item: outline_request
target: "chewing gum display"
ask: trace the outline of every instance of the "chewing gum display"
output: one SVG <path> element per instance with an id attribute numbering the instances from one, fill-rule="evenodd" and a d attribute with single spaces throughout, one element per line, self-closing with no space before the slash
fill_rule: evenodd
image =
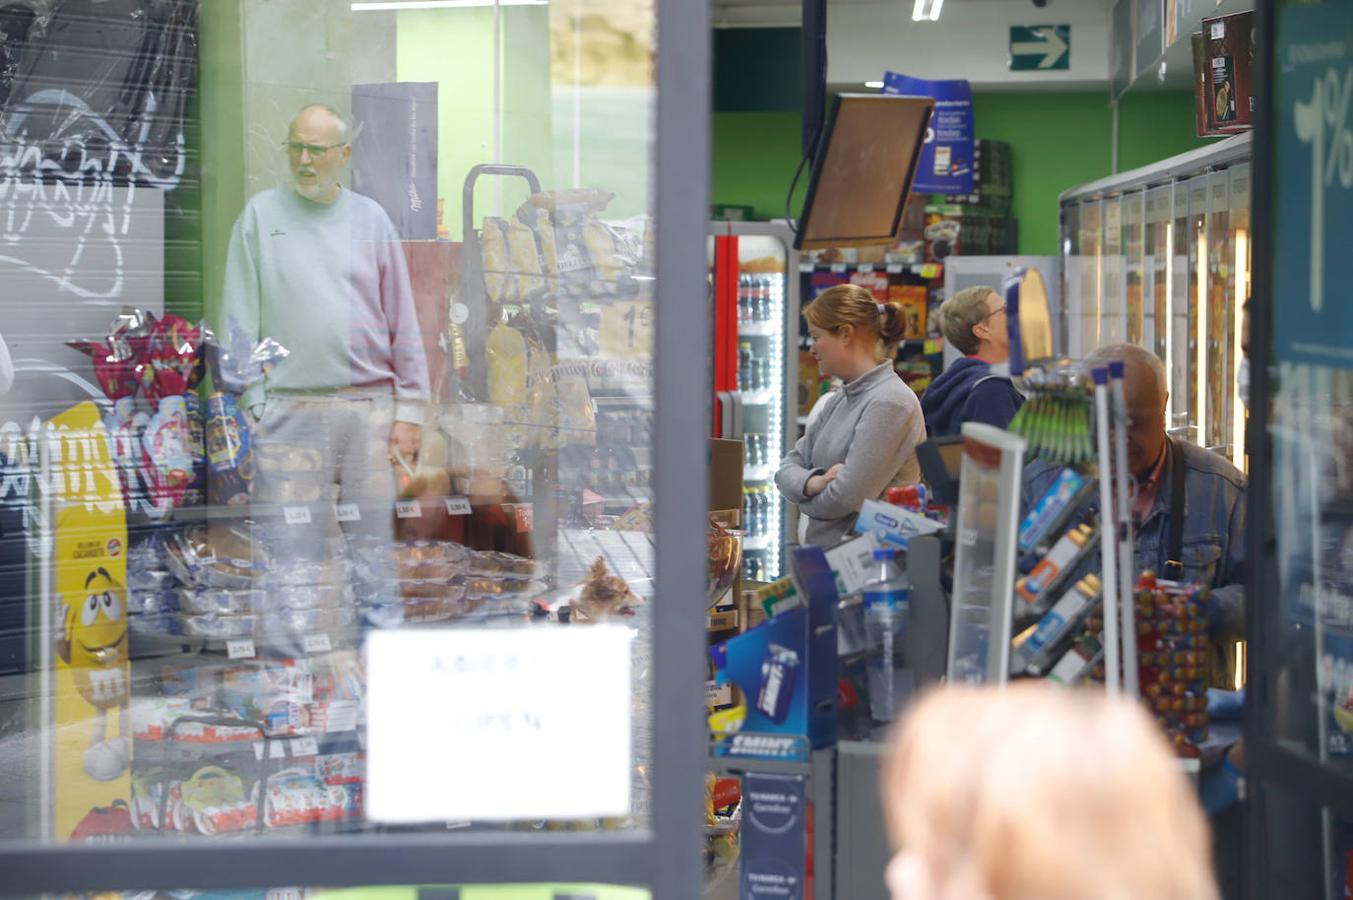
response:
<path id="1" fill-rule="evenodd" d="M 1012 672 L 1037 676 L 1045 673 L 1052 660 L 1050 656 L 1068 635 L 1072 634 L 1087 614 L 1098 605 L 1100 590 L 1099 578 L 1093 574 L 1089 574 L 1067 590 L 1058 601 L 1042 618 L 1033 634 L 1012 652 Z"/>
<path id="2" fill-rule="evenodd" d="M 1095 480 L 1082 475 L 1073 468 L 1067 467 L 1060 472 L 1047 491 L 1033 506 L 1019 526 L 1018 545 L 1020 553 L 1029 553 L 1045 538 L 1054 533 L 1066 516 L 1074 510 L 1080 498 L 1087 496 L 1086 487 L 1093 491 Z"/>
<path id="3" fill-rule="evenodd" d="M 1138 672 L 1141 695 L 1181 755 L 1197 756 L 1198 746 L 1208 738 L 1207 691 L 1210 661 L 1207 613 L 1208 591 L 1196 584 L 1185 584 L 1156 579 L 1152 573 L 1146 571 L 1138 581 L 1135 608 L 1137 628 Z"/>
<path id="4" fill-rule="evenodd" d="M 1089 524 L 1083 524 L 1067 532 L 1051 549 L 1028 575 L 1017 580 L 1016 591 L 1028 604 L 1036 604 L 1048 588 L 1052 586 L 1061 573 L 1069 569 L 1081 558 L 1082 554 L 1093 549 L 1096 544 L 1091 540 L 1098 534 Z"/>

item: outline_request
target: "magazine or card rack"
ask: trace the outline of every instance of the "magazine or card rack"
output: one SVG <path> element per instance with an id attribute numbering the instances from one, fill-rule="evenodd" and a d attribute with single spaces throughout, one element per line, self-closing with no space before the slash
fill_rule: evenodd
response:
<path id="1" fill-rule="evenodd" d="M 979 423 L 966 423 L 962 426 L 963 450 L 959 498 L 955 522 L 956 549 L 947 676 L 950 683 L 1004 683 L 1008 678 L 1014 593 L 1018 520 L 1025 441 L 1012 433 Z"/>

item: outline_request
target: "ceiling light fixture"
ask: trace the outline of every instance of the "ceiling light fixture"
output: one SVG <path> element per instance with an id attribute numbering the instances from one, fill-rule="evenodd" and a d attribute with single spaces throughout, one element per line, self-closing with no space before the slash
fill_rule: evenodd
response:
<path id="1" fill-rule="evenodd" d="M 944 0 L 915 0 L 912 17 L 913 21 L 939 21 Z"/>
<path id="2" fill-rule="evenodd" d="M 351 10 L 355 12 L 413 10 L 455 8 L 467 8 L 501 6 L 531 6 L 548 5 L 548 0 L 390 0 L 390 2 L 351 2 Z"/>

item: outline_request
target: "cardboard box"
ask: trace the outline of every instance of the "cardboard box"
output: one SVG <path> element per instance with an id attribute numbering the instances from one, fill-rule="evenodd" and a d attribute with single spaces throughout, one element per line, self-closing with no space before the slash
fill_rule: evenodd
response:
<path id="1" fill-rule="evenodd" d="M 856 272 L 850 275 L 850 283 L 866 288 L 874 297 L 876 302 L 883 302 L 888 299 L 889 285 L 889 278 L 887 272 Z"/>
<path id="2" fill-rule="evenodd" d="M 906 285 L 890 285 L 889 300 L 901 304 L 906 328 L 903 336 L 904 340 L 921 340 L 925 339 L 928 320 L 929 290 L 925 285 L 906 284 Z"/>
<path id="3" fill-rule="evenodd" d="M 1206 51 L 1207 111 L 1215 134 L 1231 134 L 1249 130 L 1254 124 L 1254 70 L 1255 40 L 1253 11 L 1202 19 L 1202 34 Z"/>
<path id="4" fill-rule="evenodd" d="M 836 683 L 839 669 L 836 644 L 836 611 L 839 598 L 835 577 L 823 551 L 815 546 L 795 549 L 790 559 L 796 590 L 806 604 L 774 616 L 759 626 L 710 648 L 720 683 L 731 682 L 747 696 L 746 716 L 738 730 L 714 734 L 714 753 L 720 757 L 808 761 L 811 749 L 832 746 L 836 740 Z"/>
<path id="5" fill-rule="evenodd" d="M 801 349 L 799 353 L 797 392 L 798 415 L 807 416 L 825 390 L 826 381 L 823 377 L 816 359 L 809 350 Z"/>

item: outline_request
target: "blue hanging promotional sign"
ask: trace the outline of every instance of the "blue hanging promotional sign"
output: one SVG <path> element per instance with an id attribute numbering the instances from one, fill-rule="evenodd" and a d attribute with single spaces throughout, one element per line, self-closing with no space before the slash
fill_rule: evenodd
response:
<path id="1" fill-rule="evenodd" d="M 973 191 L 974 131 L 974 118 L 970 83 L 965 80 L 933 81 L 887 72 L 884 77 L 883 93 L 933 98 L 935 104 L 912 189 L 917 193 L 930 194 L 969 194 Z"/>
<path id="2" fill-rule="evenodd" d="M 1274 117 L 1277 145 L 1274 236 L 1275 248 L 1273 279 L 1275 350 L 1279 360 L 1353 369 L 1353 308 L 1343 293 L 1353 281 L 1353 200 L 1353 122 L 1348 118 L 1353 92 L 1353 4 L 1328 2 L 1317 5 L 1282 4 L 1276 36 L 1277 111 Z"/>

